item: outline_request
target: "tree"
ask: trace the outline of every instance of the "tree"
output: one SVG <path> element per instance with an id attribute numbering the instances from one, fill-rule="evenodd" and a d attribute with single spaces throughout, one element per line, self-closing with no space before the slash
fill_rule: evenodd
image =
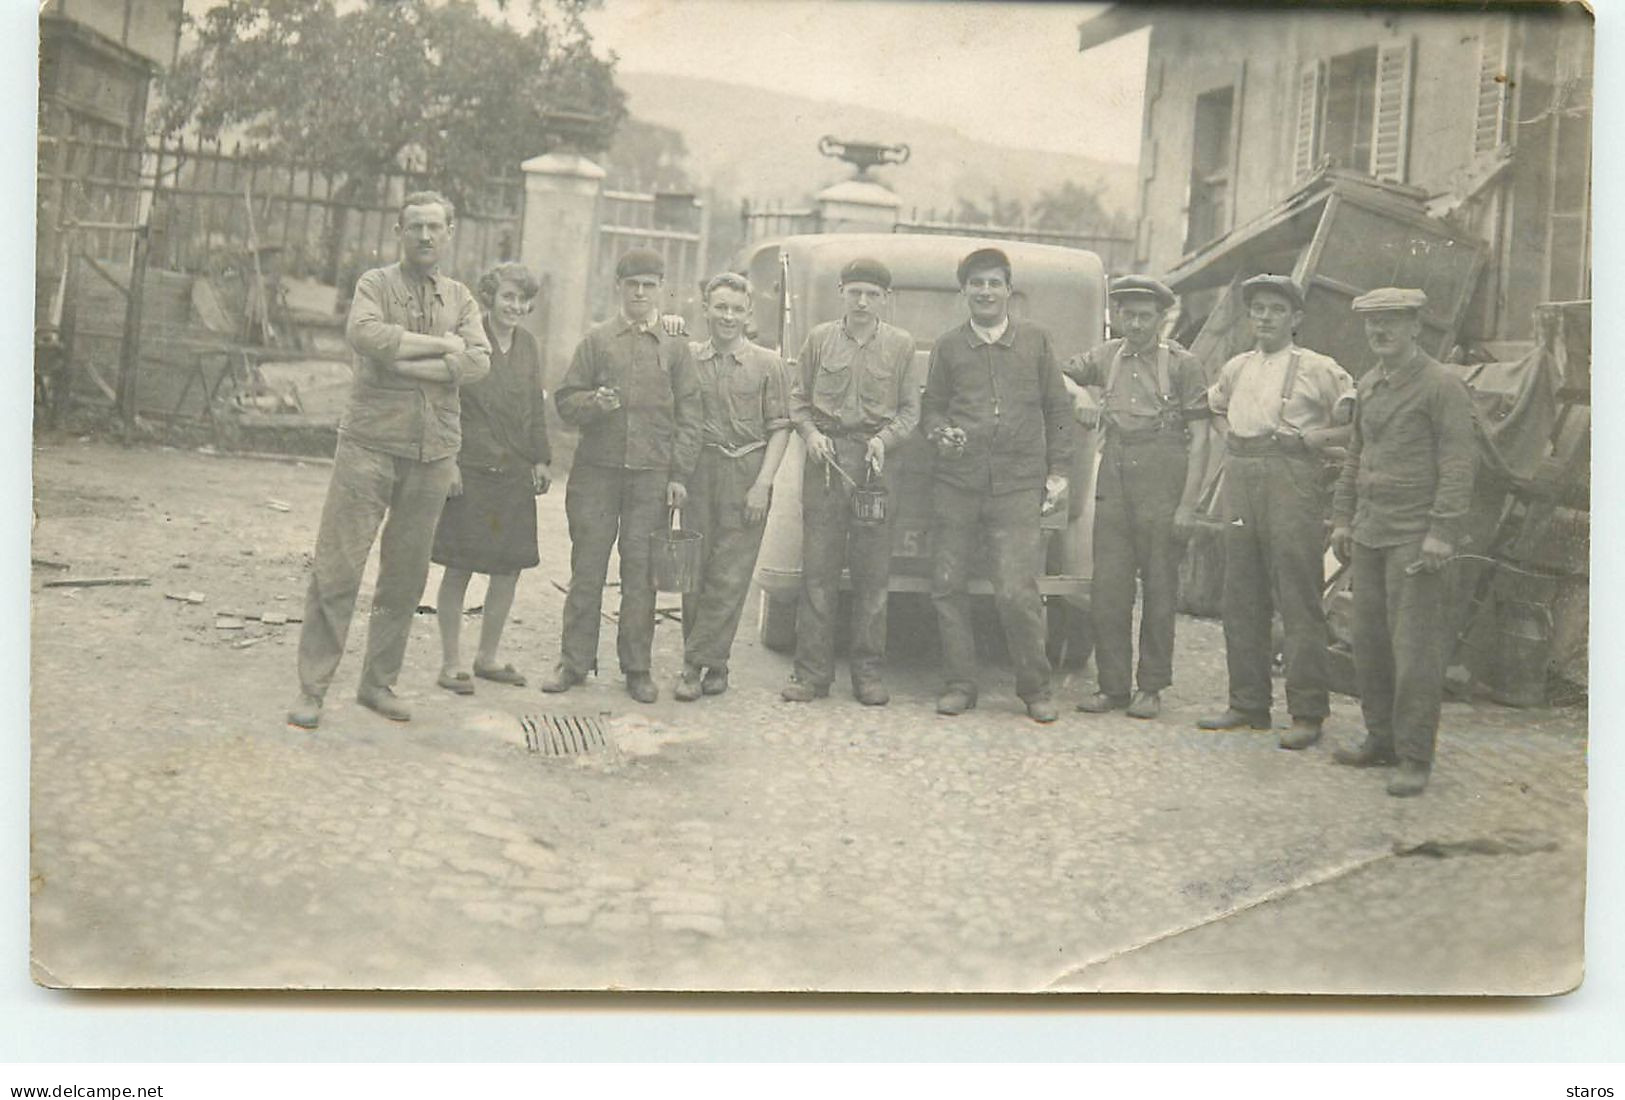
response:
<path id="1" fill-rule="evenodd" d="M 1004 199 L 996 187 L 991 189 L 984 202 L 980 202 L 960 196 L 956 218 L 959 222 L 976 225 L 1021 225 L 1024 218 L 1023 202 L 1018 198 Z"/>
<path id="2" fill-rule="evenodd" d="M 1037 228 L 1076 231 L 1082 229 L 1096 229 L 1104 226 L 1111 220 L 1100 201 L 1098 191 L 1068 180 L 1057 190 L 1042 192 L 1031 206 Z"/>
<path id="3" fill-rule="evenodd" d="M 479 183 L 559 144 L 567 127 L 583 153 L 604 149 L 625 115 L 624 96 L 613 82 L 613 61 L 597 57 L 580 15 L 589 0 L 532 0 L 518 13 L 526 28 L 484 17 L 471 0 L 372 0 L 357 7 L 334 0 L 226 0 L 192 22 L 197 41 L 166 78 L 159 126 L 168 134 L 190 127 L 206 138 L 234 130 L 266 152 L 343 174 L 345 197 L 361 197 L 402 168 L 423 175 L 461 206 L 478 194 Z"/>
<path id="4" fill-rule="evenodd" d="M 656 191 L 678 191 L 691 189 L 693 185 L 684 164 L 688 154 L 683 135 L 678 130 L 629 116 L 618 129 L 606 157 L 605 166 L 610 178 L 618 187 Z"/>

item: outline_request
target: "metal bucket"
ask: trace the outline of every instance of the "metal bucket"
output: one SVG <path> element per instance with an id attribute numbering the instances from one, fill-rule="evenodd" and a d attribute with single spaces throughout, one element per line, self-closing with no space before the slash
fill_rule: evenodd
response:
<path id="1" fill-rule="evenodd" d="M 656 591 L 688 594 L 699 590 L 702 574 L 702 556 L 703 536 L 700 532 L 681 530 L 679 509 L 669 509 L 669 527 L 650 533 L 651 578 Z"/>
<path id="2" fill-rule="evenodd" d="M 1531 602 L 1502 599 L 1497 604 L 1495 617 L 1498 637 L 1499 677 L 1492 690 L 1492 698 L 1499 704 L 1516 707 L 1537 707 L 1547 703 L 1547 670 L 1551 655 L 1552 617 L 1547 607 Z"/>
<path id="3" fill-rule="evenodd" d="M 854 522 L 862 526 L 883 526 L 887 520 L 888 493 L 884 483 L 875 486 L 872 469 L 865 463 L 865 478 L 862 486 L 852 485 L 852 493 L 850 499 L 850 506 Z"/>

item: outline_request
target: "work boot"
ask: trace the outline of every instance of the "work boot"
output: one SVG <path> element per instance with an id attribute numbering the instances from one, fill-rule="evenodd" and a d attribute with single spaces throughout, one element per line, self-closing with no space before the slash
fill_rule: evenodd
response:
<path id="1" fill-rule="evenodd" d="M 1292 727 L 1280 736 L 1279 743 L 1281 748 L 1289 750 L 1301 750 L 1316 744 L 1321 737 L 1323 720 L 1316 718 L 1294 717 Z"/>
<path id="2" fill-rule="evenodd" d="M 560 663 L 553 672 L 544 678 L 539 685 L 542 692 L 547 693 L 562 693 L 585 681 L 584 675 Z"/>
<path id="3" fill-rule="evenodd" d="M 1271 719 L 1268 711 L 1255 713 L 1245 712 L 1231 707 L 1219 714 L 1206 716 L 1198 719 L 1196 723 L 1197 728 L 1210 731 L 1219 731 L 1246 728 L 1257 730 L 1267 730 L 1271 728 Z"/>
<path id="4" fill-rule="evenodd" d="M 397 697 L 389 687 L 362 688 L 358 691 L 357 702 L 385 718 L 397 722 L 408 722 L 411 718 L 411 709 Z"/>
<path id="5" fill-rule="evenodd" d="M 1395 797 L 1413 797 L 1422 793 L 1426 786 L 1430 775 L 1430 762 L 1405 759 L 1399 762 L 1397 773 L 1388 782 L 1386 790 L 1389 795 Z"/>
<path id="6" fill-rule="evenodd" d="M 705 672 L 700 682 L 702 693 L 708 696 L 721 694 L 727 691 L 729 684 L 729 675 L 727 667 L 708 667 Z"/>
<path id="7" fill-rule="evenodd" d="M 1046 694 L 1025 701 L 1027 714 L 1033 721 L 1043 724 L 1055 722 L 1059 716 L 1058 709 L 1051 696 Z"/>
<path id="8" fill-rule="evenodd" d="M 1333 756 L 1336 763 L 1341 765 L 1360 768 L 1391 766 L 1398 762 L 1392 742 L 1368 733 L 1359 746 L 1351 749 L 1341 748 L 1335 750 Z"/>
<path id="9" fill-rule="evenodd" d="M 699 699 L 703 692 L 701 680 L 701 669 L 697 666 L 686 663 L 674 689 L 674 698 L 679 701 L 690 702 Z"/>
<path id="10" fill-rule="evenodd" d="M 309 730 L 315 729 L 319 726 L 323 703 L 321 699 L 302 691 L 297 700 L 289 709 L 286 720 L 290 725 Z"/>
<path id="11" fill-rule="evenodd" d="M 1097 691 L 1077 704 L 1077 710 L 1096 714 L 1105 713 L 1126 708 L 1130 701 L 1128 697 L 1114 696 Z"/>
<path id="12" fill-rule="evenodd" d="M 1160 711 L 1160 696 L 1158 692 L 1141 691 L 1136 694 L 1133 700 L 1127 708 L 1126 712 L 1129 717 L 1146 720 L 1156 718 Z"/>
<path id="13" fill-rule="evenodd" d="M 883 706 L 889 703 L 890 695 L 883 681 L 878 677 L 871 676 L 855 680 L 853 687 L 853 697 L 862 704 L 868 706 Z"/>
<path id="14" fill-rule="evenodd" d="M 948 686 L 939 696 L 936 705 L 936 712 L 941 715 L 956 716 L 975 707 L 977 700 L 976 691 L 959 685 Z"/>
<path id="15" fill-rule="evenodd" d="M 829 685 L 814 685 L 792 678 L 781 691 L 781 697 L 785 702 L 803 703 L 826 697 L 829 693 Z"/>
<path id="16" fill-rule="evenodd" d="M 625 685 L 627 694 L 637 702 L 648 704 L 656 702 L 658 698 L 658 689 L 648 671 L 632 671 L 625 674 Z"/>

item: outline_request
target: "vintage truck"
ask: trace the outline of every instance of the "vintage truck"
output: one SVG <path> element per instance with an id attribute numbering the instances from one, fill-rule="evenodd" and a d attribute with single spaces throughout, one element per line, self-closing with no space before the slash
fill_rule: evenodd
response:
<path id="1" fill-rule="evenodd" d="M 782 237 L 751 243 L 729 267 L 747 273 L 753 285 L 754 340 L 781 352 L 792 366 L 811 327 L 840 316 L 839 271 L 852 258 L 866 255 L 883 261 L 894 275 L 887 319 L 915 337 L 917 383 L 923 390 L 930 347 L 940 334 L 963 322 L 967 316 L 955 275 L 958 260 L 977 247 L 996 246 L 1010 255 L 1013 271 L 1012 315 L 1047 327 L 1061 360 L 1092 347 L 1104 337 L 1106 318 L 1106 276 L 1101 260 L 1093 252 L 1050 245 L 959 236 L 888 234 L 825 234 Z M 767 648 L 783 652 L 793 649 L 801 569 L 801 484 L 805 452 L 799 437 L 794 436 L 778 473 L 756 576 L 761 591 L 760 636 Z M 1066 507 L 1045 518 L 1044 561 L 1034 563 L 1048 607 L 1077 613 L 1087 610 L 1093 494 L 1093 439 L 1082 428 Z M 890 505 L 894 519 L 890 590 L 895 593 L 929 592 L 929 490 L 933 453 L 919 435 L 887 460 L 898 464 L 899 490 Z M 1058 653 L 1081 614 L 1050 615 L 1052 657 Z M 972 592 L 991 593 L 987 580 L 973 579 Z"/>

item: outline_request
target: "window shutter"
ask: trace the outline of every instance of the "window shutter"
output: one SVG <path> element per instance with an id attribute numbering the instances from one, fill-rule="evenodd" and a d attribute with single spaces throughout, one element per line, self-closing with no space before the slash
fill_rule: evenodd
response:
<path id="1" fill-rule="evenodd" d="M 1233 87 L 1230 147 L 1229 184 L 1225 229 L 1234 228 L 1237 223 L 1237 201 L 1240 184 L 1240 171 L 1243 107 L 1245 99 L 1246 60 L 1238 61 Z"/>
<path id="2" fill-rule="evenodd" d="M 1318 162 L 1318 152 L 1321 106 L 1324 83 L 1324 60 L 1317 59 L 1304 65 L 1300 71 L 1298 81 L 1298 95 L 1293 158 L 1293 184 L 1302 183 L 1312 175 Z"/>
<path id="3" fill-rule="evenodd" d="M 1379 46 L 1377 63 L 1372 160 L 1372 175 L 1383 180 L 1402 183 L 1406 177 L 1413 71 L 1414 39 Z"/>
<path id="4" fill-rule="evenodd" d="M 1510 86 L 1510 16 L 1488 16 L 1484 21 L 1480 36 L 1477 107 L 1474 131 L 1473 154 L 1477 156 L 1497 149 L 1505 140 L 1507 108 Z"/>

